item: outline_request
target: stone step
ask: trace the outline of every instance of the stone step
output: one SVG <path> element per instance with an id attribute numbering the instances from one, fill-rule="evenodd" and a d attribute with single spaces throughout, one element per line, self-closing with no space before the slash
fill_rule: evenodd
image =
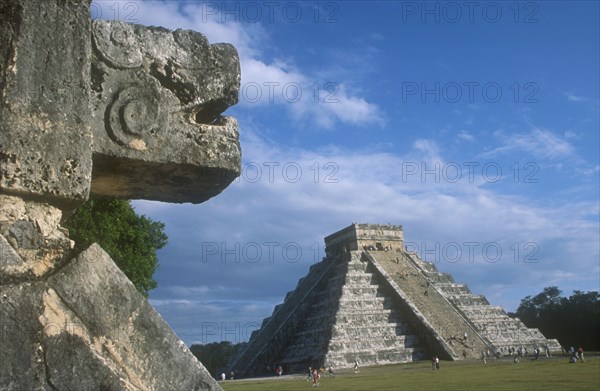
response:
<path id="1" fill-rule="evenodd" d="M 368 264 L 365 262 L 350 262 L 352 263 L 348 263 L 348 272 L 352 274 L 357 272 L 361 272 L 365 273 L 367 272 Z"/>
<path id="2" fill-rule="evenodd" d="M 329 281 L 330 284 L 337 284 L 340 282 L 347 284 L 372 285 L 377 283 L 372 273 L 364 272 L 358 272 L 354 271 L 352 272 L 342 273 L 331 278 Z"/>
<path id="3" fill-rule="evenodd" d="M 306 359 L 306 357 L 321 356 L 325 355 L 326 351 L 323 349 L 315 345 L 304 345 L 306 346 L 301 346 L 297 348 L 292 348 L 286 351 L 282 357 L 285 357 L 284 363 L 296 361 L 302 359 Z"/>
<path id="4" fill-rule="evenodd" d="M 329 345 L 330 351 L 335 351 L 335 352 L 346 349 L 349 351 L 356 351 L 368 349 L 375 349 L 410 348 L 418 346 L 419 342 L 417 337 L 414 335 L 404 335 L 400 336 L 384 338 L 364 339 L 332 339 Z"/>
<path id="5" fill-rule="evenodd" d="M 374 297 L 376 298 L 357 300 L 348 300 L 340 301 L 339 306 L 339 310 L 358 310 L 362 309 L 369 310 L 378 308 L 387 309 L 392 308 L 393 302 L 391 299 L 382 297 Z"/>
<path id="6" fill-rule="evenodd" d="M 363 352 L 333 353 L 326 356 L 326 362 L 334 367 L 352 367 L 356 359 L 359 363 L 359 367 L 371 365 L 397 363 L 414 361 L 415 360 L 426 358 L 426 351 L 422 348 L 412 349 L 381 351 L 375 353 L 371 351 Z"/>
<path id="7" fill-rule="evenodd" d="M 480 295 L 466 294 L 449 294 L 445 297 L 454 304 L 460 307 L 468 307 L 474 305 L 488 305 L 489 303 L 485 297 Z"/>
<path id="8" fill-rule="evenodd" d="M 453 284 L 445 286 L 441 284 L 434 284 L 434 286 L 445 294 L 450 295 L 470 295 L 471 293 L 465 285 L 461 284 Z"/>
<path id="9" fill-rule="evenodd" d="M 344 350 L 335 351 L 329 350 L 327 353 L 328 359 L 331 360 L 336 356 L 339 358 L 345 357 L 349 357 L 362 356 L 362 360 L 358 360 L 364 362 L 365 358 L 369 356 L 381 358 L 382 357 L 390 357 L 391 360 L 390 355 L 394 356 L 401 355 L 408 355 L 412 356 L 414 349 L 406 347 L 401 346 L 397 347 L 392 347 L 388 348 L 382 347 L 375 348 L 377 347 L 362 349 L 353 349 L 349 348 Z M 397 360 L 396 358 L 396 362 L 403 360 L 403 359 Z"/>
<path id="10" fill-rule="evenodd" d="M 436 285 L 441 284 L 455 284 L 464 287 L 468 289 L 468 287 L 466 284 L 458 283 L 454 280 L 452 276 L 448 273 L 437 271 L 428 271 L 423 273 L 430 279 L 432 283 Z"/>
<path id="11" fill-rule="evenodd" d="M 367 295 L 376 296 L 382 296 L 383 294 L 379 292 L 379 287 L 375 285 L 344 285 L 342 288 L 342 295 L 357 296 L 363 296 Z"/>
<path id="12" fill-rule="evenodd" d="M 331 335 L 332 340 L 336 339 L 361 338 L 365 339 L 376 338 L 384 338 L 400 336 L 405 333 L 407 328 L 400 325 L 394 326 L 390 326 L 383 324 L 372 326 L 347 326 L 342 328 L 334 326 Z"/>
<path id="13" fill-rule="evenodd" d="M 311 305 L 311 312 L 328 312 L 338 308 L 342 309 L 345 308 L 349 309 L 354 308 L 390 308 L 390 306 L 393 302 L 391 299 L 384 296 L 370 295 L 344 295 L 336 301 L 335 298 L 327 297 L 323 298 L 323 300 L 318 300 Z M 319 297 L 323 297 L 320 294 Z"/>
<path id="14" fill-rule="evenodd" d="M 453 278 L 450 274 L 446 273 L 436 272 L 438 273 L 429 273 L 428 276 L 433 283 L 437 285 L 438 284 L 455 283 L 454 279 Z"/>
<path id="15" fill-rule="evenodd" d="M 392 306 L 393 300 L 385 297 L 376 297 L 371 299 L 349 300 L 345 301 L 344 305 L 339 307 L 336 313 L 340 314 L 377 313 L 387 313 L 391 311 L 398 314 L 399 309 Z"/>
<path id="16" fill-rule="evenodd" d="M 341 324 L 348 323 L 354 323 L 359 322 L 363 323 L 382 322 L 396 322 L 401 321 L 400 313 L 396 312 L 392 312 L 391 310 L 385 310 L 383 309 L 378 311 L 359 312 L 349 313 L 340 313 L 336 314 L 336 321 Z"/>
<path id="17" fill-rule="evenodd" d="M 481 304 L 473 304 L 475 305 L 465 306 L 461 309 L 465 310 L 472 311 L 482 310 L 480 311 L 485 311 L 489 310 L 498 311 L 506 315 L 506 313 L 502 307 L 500 306 L 489 305 Z"/>
<path id="18" fill-rule="evenodd" d="M 523 324 L 519 321 L 509 317 L 505 314 L 497 314 L 489 313 L 491 314 L 477 315 L 471 314 L 471 322 L 479 326 L 479 325 L 491 323 L 495 324 L 498 326 L 508 325 L 515 324 L 513 325 Z M 524 329 L 526 327 L 523 325 Z"/>
<path id="19" fill-rule="evenodd" d="M 506 314 L 502 316 L 498 316 L 494 317 L 495 316 L 473 318 L 471 321 L 479 326 L 482 326 L 488 324 L 493 324 L 504 327 L 516 327 L 524 329 L 528 329 L 520 320 L 508 317 Z"/>

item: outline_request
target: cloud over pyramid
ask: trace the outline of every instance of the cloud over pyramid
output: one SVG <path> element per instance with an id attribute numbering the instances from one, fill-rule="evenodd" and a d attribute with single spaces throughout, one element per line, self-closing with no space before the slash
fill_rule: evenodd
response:
<path id="1" fill-rule="evenodd" d="M 281 364 L 286 372 L 300 372 L 311 366 L 352 367 L 356 361 L 362 366 L 408 362 L 438 356 L 442 359 L 455 360 L 480 357 L 481 352 L 504 355 L 513 347 L 561 349 L 556 340 L 548 340 L 536 329 L 529 329 L 518 319 L 510 318 L 501 307 L 490 305 L 485 297 L 471 293 L 466 285 L 456 283 L 449 274 L 438 272 L 434 264 L 421 260 L 418 255 L 405 249 L 401 225 L 354 224 L 325 238 L 326 256 L 320 263 L 312 265 L 307 276 L 301 279 L 295 289 L 287 294 L 283 303 L 276 306 L 271 316 L 263 320 L 261 327 L 253 333 L 249 341 L 230 363 L 229 368 L 241 376 L 251 376 L 265 373 Z"/>

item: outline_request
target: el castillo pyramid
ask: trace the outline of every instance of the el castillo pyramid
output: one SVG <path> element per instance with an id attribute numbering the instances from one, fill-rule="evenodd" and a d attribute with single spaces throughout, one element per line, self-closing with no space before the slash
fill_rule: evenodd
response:
<path id="1" fill-rule="evenodd" d="M 312 265 L 306 277 L 300 279 L 296 288 L 287 294 L 283 303 L 276 306 L 271 316 L 263 320 L 261 327 L 253 332 L 249 341 L 230 363 L 229 368 L 239 376 L 259 375 L 280 364 L 286 372 L 303 372 L 309 366 L 352 367 L 357 360 L 361 366 L 407 362 L 430 358 L 434 355 L 446 360 L 454 360 L 478 358 L 485 351 L 497 356 L 508 354 L 510 348 L 548 348 L 553 351 L 561 349 L 556 340 L 547 339 L 536 329 L 527 328 L 519 319 L 510 318 L 501 307 L 490 305 L 485 297 L 471 293 L 465 284 L 456 283 L 449 274 L 438 272 L 434 264 L 421 260 L 416 253 L 407 251 L 404 245 L 402 225 L 353 224 L 325 238 L 326 256 L 322 262 Z"/>

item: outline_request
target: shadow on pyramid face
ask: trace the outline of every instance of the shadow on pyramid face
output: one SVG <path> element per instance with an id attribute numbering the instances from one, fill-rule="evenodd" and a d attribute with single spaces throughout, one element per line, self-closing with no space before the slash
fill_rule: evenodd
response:
<path id="1" fill-rule="evenodd" d="M 517 319 L 510 319 L 500 307 L 491 306 L 484 297 L 472 294 L 465 285 L 455 283 L 451 276 L 438 272 L 434 264 L 422 261 L 417 254 L 404 249 L 402 226 L 367 224 L 354 224 L 325 238 L 327 257 L 323 262 L 311 266 L 309 273 L 264 322 L 230 366 L 244 376 L 258 375 L 267 360 L 281 362 L 295 372 L 301 372 L 310 365 L 325 363 L 336 368 L 353 368 L 357 360 L 363 366 L 408 362 L 428 359 L 435 355 L 444 360 L 456 360 L 479 357 L 480 351 L 489 351 L 495 355 L 504 353 L 508 345 L 517 343 L 529 345 L 544 343 L 560 348 L 556 340 L 546 340 L 536 329 L 528 329 Z"/>

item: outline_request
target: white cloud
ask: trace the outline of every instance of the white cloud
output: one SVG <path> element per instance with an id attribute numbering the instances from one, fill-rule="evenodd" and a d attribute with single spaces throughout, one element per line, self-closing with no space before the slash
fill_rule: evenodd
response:
<path id="1" fill-rule="evenodd" d="M 597 175 L 600 171 L 600 165 L 595 165 L 595 166 L 584 168 L 577 171 L 580 172 L 584 175 L 589 177 Z"/>
<path id="2" fill-rule="evenodd" d="M 564 137 L 567 139 L 573 139 L 577 140 L 581 139 L 581 135 L 580 135 L 575 132 L 571 130 L 568 130 L 564 132 Z"/>
<path id="3" fill-rule="evenodd" d="M 338 123 L 356 125 L 384 126 L 385 122 L 380 109 L 376 104 L 368 102 L 365 98 L 351 92 L 344 80 L 326 81 L 296 68 L 288 62 L 275 59 L 268 59 L 265 53 L 271 44 L 268 34 L 260 23 L 247 23 L 238 20 L 240 10 L 235 11 L 238 15 L 225 15 L 221 13 L 226 6 L 216 8 L 214 4 L 187 2 L 181 3 L 152 1 L 135 3 L 139 6 L 134 18 L 142 24 L 162 26 L 173 29 L 179 28 L 196 30 L 205 34 L 211 43 L 222 42 L 232 43 L 239 52 L 242 76 L 241 80 L 240 105 L 252 109 L 274 105 L 278 108 L 285 108 L 294 121 L 323 128 L 329 128 Z M 95 14 L 110 18 L 115 16 L 108 2 L 96 2 L 94 8 L 98 10 Z"/>
<path id="4" fill-rule="evenodd" d="M 481 155 L 481 157 L 489 157 L 498 156 L 510 153 L 519 152 L 527 153 L 538 159 L 543 159 L 554 160 L 574 157 L 575 153 L 574 147 L 568 142 L 552 133 L 551 131 L 534 127 L 529 132 L 525 133 L 518 133 L 506 134 L 501 131 L 496 134 L 500 140 L 501 145 Z"/>
<path id="5" fill-rule="evenodd" d="M 474 141 L 474 136 L 470 133 L 467 131 L 463 129 L 457 135 L 458 138 L 462 140 L 464 140 L 470 142 Z"/>
<path id="6" fill-rule="evenodd" d="M 540 197 L 540 188 L 520 188 L 518 194 L 505 194 L 506 189 L 489 183 L 478 171 L 472 181 L 462 166 L 459 181 L 448 180 L 447 168 L 453 168 L 447 145 L 424 137 L 405 140 L 406 149 L 396 153 L 347 149 L 337 146 L 314 150 L 289 147 L 269 142 L 255 132 L 247 119 L 239 117 L 245 168 L 242 177 L 217 197 L 199 205 L 173 205 L 155 202 L 135 201 L 137 211 L 166 224 L 170 244 L 159 252 L 160 266 L 156 276 L 160 288 L 151 292 L 151 302 L 187 343 L 227 339 L 235 332 L 238 343 L 249 336 L 248 330 L 260 323 L 308 271 L 309 266 L 322 258 L 324 236 L 355 222 L 404 224 L 406 240 L 430 247 L 455 242 L 499 243 L 505 254 L 497 263 L 487 262 L 479 252 L 473 263 L 463 259 L 455 264 L 441 260 L 437 267 L 453 274 L 457 281 L 467 283 L 475 293 L 489 295 L 493 303 L 513 308 L 523 296 L 537 293 L 551 282 L 564 288 L 597 289 L 599 246 L 598 202 L 576 186 L 565 189 L 560 197 Z M 382 126 L 385 122 L 385 114 L 347 80 L 341 80 L 328 90 L 319 78 L 299 66 L 291 59 L 282 60 L 271 56 L 269 32 L 259 24 L 221 22 L 195 2 L 153 2 L 143 3 L 137 16 L 142 23 L 197 30 L 205 33 L 211 42 L 231 42 L 239 49 L 242 69 L 242 86 L 256 82 L 262 90 L 256 103 L 242 95 L 240 105 L 245 113 L 271 106 L 288 114 L 290 121 L 326 128 L 341 124 Z M 493 149 L 471 160 L 511 154 L 545 160 L 555 164 L 578 158 L 569 130 L 562 137 L 549 130 L 531 126 L 529 130 L 518 133 L 497 132 Z M 303 95 L 297 102 L 280 90 L 287 84 L 300 85 Z M 282 251 L 286 244 L 296 244 L 303 252 L 297 261 Z M 256 262 L 243 250 L 251 244 L 262 248 L 262 258 Z M 465 130 L 455 136 L 471 142 L 473 135 Z M 524 246 L 533 242 L 537 251 L 532 256 Z M 261 172 L 252 176 L 250 163 L 256 164 Z M 589 176 L 598 176 L 599 165 L 590 168 Z M 337 102 L 322 102 L 332 91 Z M 468 103 L 465 110 L 481 110 L 480 106 Z M 273 101 L 269 93 L 269 85 L 274 87 Z M 515 263 L 515 248 L 521 251 Z M 523 262 L 535 256 L 536 262 Z M 278 244 L 269 248 L 266 242 Z M 315 90 L 319 99 L 314 103 Z"/>
<path id="7" fill-rule="evenodd" d="M 441 161 L 439 154 L 439 148 L 436 142 L 432 140 L 426 139 L 418 139 L 413 143 L 413 148 L 421 154 L 426 160 L 433 161 Z"/>
<path id="8" fill-rule="evenodd" d="M 583 102 L 588 101 L 588 99 L 582 96 L 580 96 L 576 95 L 571 92 L 568 92 L 564 95 L 566 95 L 568 101 L 571 102 Z"/>
<path id="9" fill-rule="evenodd" d="M 403 176 L 403 163 L 437 161 L 443 166 L 447 160 L 436 142 L 419 138 L 405 155 L 347 150 L 336 148 L 320 151 L 312 151 L 273 144 L 250 132 L 244 136 L 245 160 L 263 166 L 259 181 L 250 181 L 243 176 L 220 196 L 201 205 L 187 207 L 179 213 L 173 212 L 183 206 L 172 206 L 170 211 L 157 210 L 156 218 L 171 226 L 173 218 L 180 227 L 173 237 L 173 246 L 195 243 L 188 250 L 191 258 L 201 251 L 199 241 L 211 238 L 233 249 L 233 244 L 276 242 L 278 251 L 287 243 L 296 242 L 303 250 L 303 259 L 291 263 L 279 251 L 273 261 L 255 264 L 240 256 L 239 262 L 186 262 L 190 275 L 204 276 L 203 280 L 188 286 L 177 282 L 177 288 L 164 286 L 159 279 L 159 288 L 151 294 L 174 300 L 190 300 L 194 293 L 210 300 L 227 299 L 218 306 L 230 308 L 256 308 L 246 313 L 219 311 L 209 316 L 233 324 L 240 316 L 248 322 L 260 322 L 308 270 L 309 265 L 321 259 L 323 237 L 354 222 L 395 223 L 404 225 L 406 241 L 430 249 L 450 243 L 479 243 L 478 251 L 488 242 L 500 245 L 504 254 L 497 263 L 488 262 L 480 251 L 471 262 L 464 256 L 456 263 L 447 262 L 442 256 L 437 265 L 441 270 L 452 273 L 457 281 L 467 283 L 475 293 L 489 295 L 494 298 L 492 304 L 514 307 L 522 297 L 540 290 L 551 282 L 565 288 L 592 289 L 598 281 L 590 273 L 598 269 L 597 260 L 600 254 L 597 232 L 599 208 L 595 200 L 548 205 L 535 197 L 500 194 L 481 180 L 450 182 L 417 175 Z M 292 182 L 282 171 L 286 165 L 302 169 L 302 176 Z M 220 279 L 214 291 L 210 291 L 205 278 Z M 152 203 L 141 202 L 149 208 L 143 211 L 153 217 Z M 493 287 L 502 282 L 504 295 L 500 295 Z M 273 171 L 271 177 L 264 162 L 270 162 Z M 172 261 L 161 258 L 162 268 Z M 324 167 L 332 162 L 336 170 Z M 328 175 L 337 181 L 325 182 Z M 218 271 L 214 276 L 211 267 Z"/>

